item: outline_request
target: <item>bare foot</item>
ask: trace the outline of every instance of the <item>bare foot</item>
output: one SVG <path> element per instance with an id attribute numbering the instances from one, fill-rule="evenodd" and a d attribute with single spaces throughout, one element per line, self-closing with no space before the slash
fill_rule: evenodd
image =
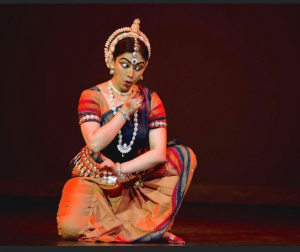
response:
<path id="1" fill-rule="evenodd" d="M 169 232 L 164 232 L 166 233 L 162 236 L 162 240 L 163 239 L 171 243 L 185 244 L 185 241 L 181 238 L 180 238 Z"/>

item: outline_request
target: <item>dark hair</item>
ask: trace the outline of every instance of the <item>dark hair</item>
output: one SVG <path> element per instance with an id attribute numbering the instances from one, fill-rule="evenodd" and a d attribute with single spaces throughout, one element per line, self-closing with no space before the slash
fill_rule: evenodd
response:
<path id="1" fill-rule="evenodd" d="M 134 52 L 134 38 L 130 37 L 127 37 L 122 39 L 116 44 L 114 53 L 113 54 L 114 59 L 115 59 L 120 55 L 127 52 Z M 148 60 L 149 54 L 148 49 L 144 42 L 138 39 L 137 38 L 138 44 L 138 51 L 147 62 Z"/>

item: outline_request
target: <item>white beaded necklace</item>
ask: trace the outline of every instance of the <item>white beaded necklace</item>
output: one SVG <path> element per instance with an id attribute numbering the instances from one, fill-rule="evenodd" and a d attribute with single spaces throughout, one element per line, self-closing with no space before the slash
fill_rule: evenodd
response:
<path id="1" fill-rule="evenodd" d="M 121 130 L 119 130 L 118 134 L 118 138 L 119 138 L 117 147 L 120 152 L 122 153 L 122 157 L 124 157 L 124 154 L 130 152 L 132 148 L 131 147 L 134 143 L 135 138 L 137 134 L 138 128 L 138 110 L 136 110 L 134 114 L 134 130 L 132 140 L 131 140 L 129 145 L 128 146 L 125 142 L 122 146 L 122 137 Z M 112 90 L 113 89 L 115 90 L 110 80 L 108 83 L 108 85 L 109 95 L 111 104 L 112 112 L 113 110 L 113 115 L 116 115 L 117 111 L 114 102 L 114 98 Z M 130 92 L 129 90 L 128 94 Z"/>

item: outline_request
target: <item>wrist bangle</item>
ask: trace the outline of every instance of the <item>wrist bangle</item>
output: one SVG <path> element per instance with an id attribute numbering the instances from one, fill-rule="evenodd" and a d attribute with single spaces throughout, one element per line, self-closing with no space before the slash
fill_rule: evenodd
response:
<path id="1" fill-rule="evenodd" d="M 117 175 L 119 177 L 120 177 L 121 171 L 121 164 L 118 162 L 116 162 L 118 168 Z"/>
<path id="2" fill-rule="evenodd" d="M 124 118 L 129 121 L 130 121 L 130 119 L 127 113 L 120 109 L 119 110 Z"/>
<path id="3" fill-rule="evenodd" d="M 125 178 L 125 174 L 121 173 L 121 164 L 118 162 L 116 162 L 117 168 L 118 166 L 117 176 L 121 178 L 123 181 Z"/>

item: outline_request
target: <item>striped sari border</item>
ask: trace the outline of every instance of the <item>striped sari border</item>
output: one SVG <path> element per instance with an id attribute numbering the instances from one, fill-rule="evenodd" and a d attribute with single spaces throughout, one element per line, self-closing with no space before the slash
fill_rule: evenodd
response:
<path id="1" fill-rule="evenodd" d="M 182 203 L 185 189 L 187 184 L 190 168 L 190 163 L 191 163 L 189 151 L 187 147 L 182 145 L 178 142 L 170 142 L 169 141 L 168 146 L 177 144 L 175 145 L 177 146 L 173 146 L 179 155 L 180 160 L 183 164 L 183 168 L 180 175 L 172 197 L 172 206 L 176 205 L 173 209 L 173 212 L 168 219 L 167 219 L 159 225 L 152 232 L 132 241 L 133 242 L 143 242 L 156 241 L 161 238 L 161 237 L 164 233 L 168 227 L 173 221 Z"/>

